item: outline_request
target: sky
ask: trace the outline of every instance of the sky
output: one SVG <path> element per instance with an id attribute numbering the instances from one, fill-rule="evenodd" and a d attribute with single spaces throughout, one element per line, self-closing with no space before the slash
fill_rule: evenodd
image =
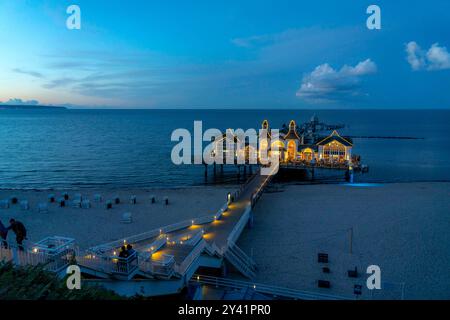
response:
<path id="1" fill-rule="evenodd" d="M 357 109 L 450 108 L 450 0 L 410 1 L 365 0 L 267 1 L 263 0 L 229 1 L 77 0 L 0 0 L 0 102 L 4 104 L 46 104 L 88 108 L 180 108 L 287 109 Z M 70 30 L 66 27 L 67 7 L 77 4 L 81 11 L 81 30 Z M 367 6 L 377 4 L 381 10 L 381 30 L 367 29 Z"/>

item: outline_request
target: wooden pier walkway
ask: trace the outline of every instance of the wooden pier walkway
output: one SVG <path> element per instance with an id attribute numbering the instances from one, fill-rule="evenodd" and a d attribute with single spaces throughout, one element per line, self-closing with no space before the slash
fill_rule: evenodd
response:
<path id="1" fill-rule="evenodd" d="M 64 246 L 61 251 L 55 251 L 50 255 L 32 251 L 20 253 L 13 249 L 0 249 L 0 260 L 11 260 L 20 265 L 34 264 L 43 264 L 49 270 L 65 276 L 65 268 L 71 263 L 70 254 L 74 257 L 82 272 L 91 278 L 86 282 L 94 282 L 125 295 L 143 294 L 149 296 L 165 295 L 177 293 L 192 283 L 193 277 L 200 267 L 222 269 L 226 262 L 247 278 L 252 279 L 256 276 L 257 268 L 256 263 L 237 246 L 236 242 L 246 226 L 252 223 L 252 208 L 270 182 L 274 175 L 263 176 L 258 169 L 234 194 L 229 195 L 229 200 L 214 214 L 178 223 L 91 248 L 82 254 L 74 247 Z M 301 299 L 312 298 L 323 299 L 324 297 L 298 292 L 285 291 L 280 295 L 280 288 L 266 288 L 260 285 L 258 290 L 275 296 Z M 122 244 L 132 244 L 135 252 L 126 258 L 119 257 L 118 253 Z M 233 282 L 230 287 L 244 285 L 241 283 Z M 195 277 L 199 283 L 199 278 Z"/>

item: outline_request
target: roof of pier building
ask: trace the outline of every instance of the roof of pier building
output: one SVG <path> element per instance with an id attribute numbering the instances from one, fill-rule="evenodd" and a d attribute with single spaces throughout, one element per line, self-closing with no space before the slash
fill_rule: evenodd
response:
<path id="1" fill-rule="evenodd" d="M 289 130 L 288 132 L 284 137 L 285 140 L 301 140 L 301 139 L 297 132 L 297 126 L 294 120 L 291 120 L 289 126 Z"/>
<path id="2" fill-rule="evenodd" d="M 351 138 L 345 137 L 340 136 L 338 132 L 335 129 L 329 136 L 324 138 L 315 144 L 319 146 L 320 145 L 322 146 L 327 144 L 333 141 L 336 141 L 344 145 L 345 146 L 349 147 L 353 146 L 353 142 Z"/>

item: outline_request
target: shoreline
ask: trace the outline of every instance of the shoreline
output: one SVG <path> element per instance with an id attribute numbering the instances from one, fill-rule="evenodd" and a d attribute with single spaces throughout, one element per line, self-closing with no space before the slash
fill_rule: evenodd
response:
<path id="1" fill-rule="evenodd" d="M 25 191 L 48 192 L 85 191 L 87 192 L 95 190 L 103 190 L 111 192 L 118 191 L 131 191 L 138 190 L 142 191 L 149 190 L 177 190 L 198 188 L 198 189 L 211 187 L 224 188 L 232 188 L 244 183 L 236 181 L 226 183 L 222 182 L 214 183 L 194 184 L 190 185 L 183 185 L 168 187 L 169 186 L 151 187 L 125 186 L 123 187 L 104 187 L 107 185 L 95 185 L 84 187 L 71 186 L 66 188 L 53 187 L 49 188 L 41 187 L 43 188 L 8 188 L 0 187 L 0 192 L 5 191 L 15 191 L 20 192 Z M 414 180 L 383 180 L 371 179 L 369 180 L 358 180 L 353 182 L 354 185 L 363 184 L 400 184 L 423 183 L 450 183 L 450 180 L 445 179 L 439 180 L 430 180 L 426 179 L 422 180 L 418 179 Z M 294 185 L 337 185 L 350 184 L 344 180 L 340 181 L 327 181 L 327 179 L 318 179 L 314 180 L 273 182 L 273 184 L 282 184 L 287 186 Z"/>

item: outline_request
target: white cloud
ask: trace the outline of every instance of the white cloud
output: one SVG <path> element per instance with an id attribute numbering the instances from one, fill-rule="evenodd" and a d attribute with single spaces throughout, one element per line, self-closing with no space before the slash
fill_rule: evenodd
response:
<path id="1" fill-rule="evenodd" d="M 413 70 L 417 71 L 420 70 L 441 70 L 450 69 L 450 53 L 448 52 L 446 47 L 439 46 L 439 44 L 435 43 L 426 51 L 421 48 L 416 42 L 412 41 L 406 45 L 407 60 L 411 66 Z"/>
<path id="2" fill-rule="evenodd" d="M 377 71 L 377 67 L 375 63 L 369 59 L 360 62 L 355 66 L 344 65 L 340 70 L 335 70 L 328 63 L 317 66 L 311 73 L 304 75 L 300 89 L 296 93 L 297 96 L 306 100 L 318 102 L 323 101 L 328 101 L 339 100 L 349 96 L 360 95 L 359 89 L 362 76 L 372 74 Z"/>

